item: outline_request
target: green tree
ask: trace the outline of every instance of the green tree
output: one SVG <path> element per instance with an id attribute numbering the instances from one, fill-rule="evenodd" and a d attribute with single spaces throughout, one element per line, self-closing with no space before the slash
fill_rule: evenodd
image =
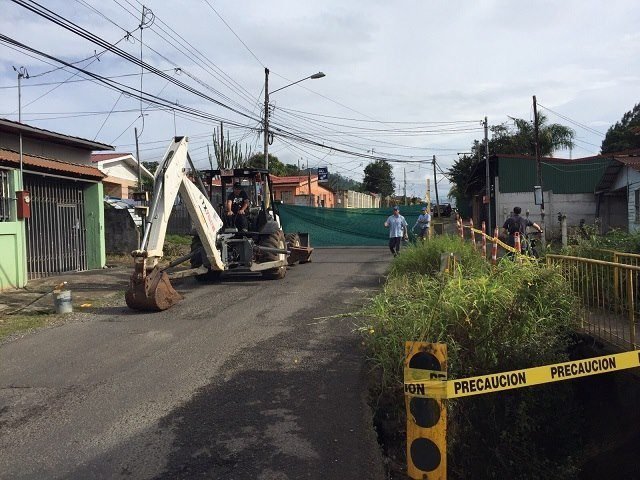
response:
<path id="1" fill-rule="evenodd" d="M 381 194 L 383 198 L 393 195 L 394 191 L 394 179 L 391 165 L 386 160 L 378 160 L 367 165 L 364 170 L 363 188 L 367 191 Z"/>
<path id="2" fill-rule="evenodd" d="M 640 103 L 635 105 L 633 109 L 625 113 L 620 121 L 609 128 L 601 145 L 601 153 L 604 154 L 634 149 L 640 149 Z"/>
<path id="3" fill-rule="evenodd" d="M 269 162 L 269 172 L 274 175 L 281 176 L 285 176 L 306 175 L 308 171 L 300 171 L 296 165 L 282 163 L 275 155 L 268 154 Z M 260 152 L 253 155 L 248 158 L 247 166 L 255 168 L 264 168 L 264 154 Z"/>
<path id="4" fill-rule="evenodd" d="M 535 155 L 535 133 L 534 122 L 511 117 L 512 125 L 507 122 L 490 127 L 492 137 L 489 143 L 490 155 L 501 154 Z M 539 146 L 540 156 L 545 157 L 553 156 L 555 150 L 573 148 L 575 133 L 571 128 L 558 124 L 547 124 L 548 119 L 544 114 L 538 113 L 539 131 Z M 476 142 L 473 147 L 475 151 L 482 145 Z"/>
<path id="5" fill-rule="evenodd" d="M 334 173 L 330 173 L 328 179 L 328 185 L 332 190 L 337 191 L 343 191 L 348 190 L 359 191 L 362 187 L 361 183 L 340 174 Z"/>

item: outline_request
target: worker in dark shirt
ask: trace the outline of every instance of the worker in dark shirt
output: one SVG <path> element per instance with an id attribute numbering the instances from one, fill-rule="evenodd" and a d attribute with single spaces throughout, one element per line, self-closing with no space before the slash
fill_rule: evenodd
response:
<path id="1" fill-rule="evenodd" d="M 521 207 L 514 207 L 513 211 L 514 215 L 508 218 L 503 225 L 503 230 L 508 239 L 507 244 L 513 247 L 515 244 L 515 233 L 518 232 L 521 237 L 526 234 L 527 227 L 534 227 L 538 232 L 542 232 L 541 227 L 527 218 L 520 216 L 521 212 Z"/>
<path id="2" fill-rule="evenodd" d="M 240 231 L 246 231 L 248 228 L 248 221 L 246 215 L 249 204 L 249 199 L 247 193 L 241 189 L 241 182 L 235 182 L 233 186 L 233 190 L 227 197 L 226 205 L 227 225 L 234 226 Z"/>

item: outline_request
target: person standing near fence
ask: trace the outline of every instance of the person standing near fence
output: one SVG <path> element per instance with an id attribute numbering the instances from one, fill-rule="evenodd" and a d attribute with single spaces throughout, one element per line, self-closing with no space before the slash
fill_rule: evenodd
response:
<path id="1" fill-rule="evenodd" d="M 417 225 L 419 228 L 419 238 L 424 241 L 428 236 L 429 229 L 431 217 L 428 211 L 427 207 L 423 207 L 422 212 L 419 216 L 413 228 L 414 230 Z"/>
<path id="2" fill-rule="evenodd" d="M 395 257 L 399 252 L 402 239 L 407 235 L 407 227 L 408 225 L 404 217 L 399 213 L 399 207 L 395 206 L 393 209 L 393 214 L 387 218 L 384 224 L 385 227 L 389 228 L 389 247 L 391 252 Z"/>
<path id="3" fill-rule="evenodd" d="M 538 232 L 542 232 L 541 226 L 521 216 L 521 208 L 516 206 L 513 210 L 514 215 L 508 218 L 503 225 L 503 230 L 507 238 L 507 242 L 509 246 L 514 247 L 515 245 L 515 234 L 519 233 L 520 237 L 526 234 L 527 227 L 534 227 Z"/>

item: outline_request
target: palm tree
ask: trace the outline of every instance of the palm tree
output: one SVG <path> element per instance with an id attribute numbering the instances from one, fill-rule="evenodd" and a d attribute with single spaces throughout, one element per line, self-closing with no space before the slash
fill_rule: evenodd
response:
<path id="1" fill-rule="evenodd" d="M 510 117 L 513 122 L 512 127 L 507 122 L 491 127 L 493 137 L 489 144 L 490 154 L 506 154 L 535 155 L 535 129 L 533 120 L 529 121 L 521 119 Z M 539 134 L 539 152 L 541 156 L 553 156 L 555 150 L 573 148 L 575 133 L 571 128 L 558 124 L 547 124 L 548 118 L 543 114 L 538 112 Z"/>

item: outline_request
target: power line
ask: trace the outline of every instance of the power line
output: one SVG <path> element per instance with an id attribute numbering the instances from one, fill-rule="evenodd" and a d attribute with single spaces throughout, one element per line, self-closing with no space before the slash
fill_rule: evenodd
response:
<path id="1" fill-rule="evenodd" d="M 251 118 L 249 115 L 219 101 L 188 85 L 183 82 L 169 76 L 165 73 L 149 64 L 142 62 L 134 56 L 115 46 L 83 28 L 32 0 L 11 0 L 15 3 L 33 12 L 75 34 L 100 46 L 138 66 L 143 67 L 152 73 L 160 77 L 170 81 L 181 88 L 193 94 L 247 118 Z M 68 67 L 77 68 L 77 67 L 66 62 Z"/>
<path id="2" fill-rule="evenodd" d="M 600 136 L 604 137 L 607 136 L 603 133 L 585 125 L 570 118 L 559 113 L 544 106 L 537 102 L 537 105 L 546 110 L 567 121 L 592 133 Z"/>
<path id="3" fill-rule="evenodd" d="M 256 60 L 262 67 L 266 67 L 263 63 L 256 55 L 231 27 L 227 22 L 220 14 L 211 4 L 208 0 L 204 0 L 205 2 L 210 8 L 220 19 L 225 25 L 242 44 L 246 49 Z"/>

